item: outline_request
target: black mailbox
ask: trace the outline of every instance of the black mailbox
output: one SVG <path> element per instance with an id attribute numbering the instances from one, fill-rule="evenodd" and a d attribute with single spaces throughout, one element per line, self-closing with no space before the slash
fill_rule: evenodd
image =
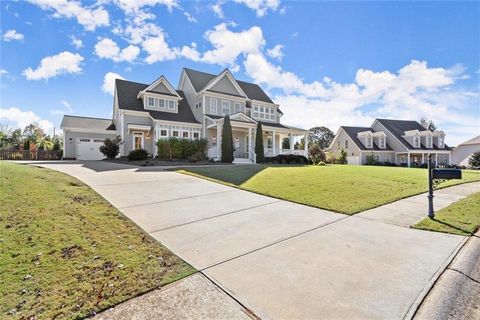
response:
<path id="1" fill-rule="evenodd" d="M 462 179 L 462 174 L 461 170 L 457 169 L 433 169 L 433 179 Z"/>

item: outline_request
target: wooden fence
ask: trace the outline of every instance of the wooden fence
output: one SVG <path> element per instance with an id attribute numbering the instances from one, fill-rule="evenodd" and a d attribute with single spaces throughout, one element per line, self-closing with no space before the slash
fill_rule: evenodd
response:
<path id="1" fill-rule="evenodd" d="M 36 150 L 32 151 L 12 150 L 0 150 L 0 160 L 58 160 L 62 159 L 63 154 L 63 150 Z"/>

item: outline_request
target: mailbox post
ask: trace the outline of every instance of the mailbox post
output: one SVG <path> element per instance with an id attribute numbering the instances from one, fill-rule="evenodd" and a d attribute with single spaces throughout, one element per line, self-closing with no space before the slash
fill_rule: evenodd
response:
<path id="1" fill-rule="evenodd" d="M 432 155 L 428 153 L 428 197 L 428 217 L 432 219 L 434 218 L 433 197 L 434 199 L 433 190 L 433 180 L 436 179 L 442 180 L 455 179 L 462 179 L 462 174 L 461 170 L 457 169 L 435 169 L 432 164 Z"/>
<path id="2" fill-rule="evenodd" d="M 428 185 L 429 189 L 428 194 L 428 217 L 432 219 L 434 218 L 433 197 L 434 199 L 433 190 L 433 176 L 432 159 L 432 155 L 428 153 Z"/>

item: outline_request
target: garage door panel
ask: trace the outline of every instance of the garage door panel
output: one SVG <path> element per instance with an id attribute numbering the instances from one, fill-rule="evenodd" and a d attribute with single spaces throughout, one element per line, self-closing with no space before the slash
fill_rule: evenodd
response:
<path id="1" fill-rule="evenodd" d="M 77 138 L 77 149 L 76 160 L 101 160 L 106 157 L 100 152 L 99 147 L 103 144 L 104 140 L 96 138 Z"/>

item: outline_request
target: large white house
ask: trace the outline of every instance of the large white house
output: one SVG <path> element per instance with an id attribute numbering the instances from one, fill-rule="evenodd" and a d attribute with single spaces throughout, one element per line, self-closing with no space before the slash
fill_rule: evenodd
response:
<path id="1" fill-rule="evenodd" d="M 476 152 L 480 152 L 480 135 L 471 139 L 460 144 L 453 149 L 452 154 L 452 161 L 451 159 L 452 164 L 460 165 L 464 166 L 468 166 L 469 159 L 472 155 L 472 154 Z"/>
<path id="2" fill-rule="evenodd" d="M 255 162 L 256 156 L 254 151 L 255 131 L 258 123 L 262 124 L 265 156 L 274 156 L 280 154 L 292 154 L 307 155 L 308 139 L 303 150 L 295 150 L 293 141 L 308 135 L 309 131 L 285 125 L 280 123 L 283 114 L 278 105 L 256 84 L 237 80 L 227 68 L 217 75 L 183 68 L 177 90 L 172 86 L 166 78 L 162 76 L 150 84 L 146 84 L 117 79 L 115 85 L 112 119 L 89 118 L 65 115 L 61 125 L 64 132 L 64 158 L 68 159 L 91 160 L 102 159 L 103 155 L 98 151 L 105 138 L 121 137 L 122 142 L 120 155 L 125 156 L 132 150 L 140 148 L 146 149 L 153 157 L 157 154 L 156 141 L 163 138 L 174 137 L 186 139 L 195 139 L 204 138 L 208 140 L 208 157 L 214 159 L 221 158 L 221 135 L 224 118 L 228 114 L 231 120 L 235 154 L 235 158 Z M 290 138 L 288 148 L 282 148 L 284 138 Z"/>
<path id="3" fill-rule="evenodd" d="M 357 127 L 341 126 L 337 132 L 328 150 L 337 154 L 343 149 L 347 152 L 347 160 L 349 164 L 366 164 L 368 155 L 373 155 L 376 161 L 383 162 L 394 163 L 400 165 L 410 166 L 414 164 L 419 165 L 426 163 L 428 154 L 432 154 L 434 163 L 439 164 L 450 164 L 451 159 L 451 148 L 445 144 L 445 133 L 442 131 L 433 131 L 427 130 L 417 121 L 383 119 L 376 119 L 370 127 Z"/>

